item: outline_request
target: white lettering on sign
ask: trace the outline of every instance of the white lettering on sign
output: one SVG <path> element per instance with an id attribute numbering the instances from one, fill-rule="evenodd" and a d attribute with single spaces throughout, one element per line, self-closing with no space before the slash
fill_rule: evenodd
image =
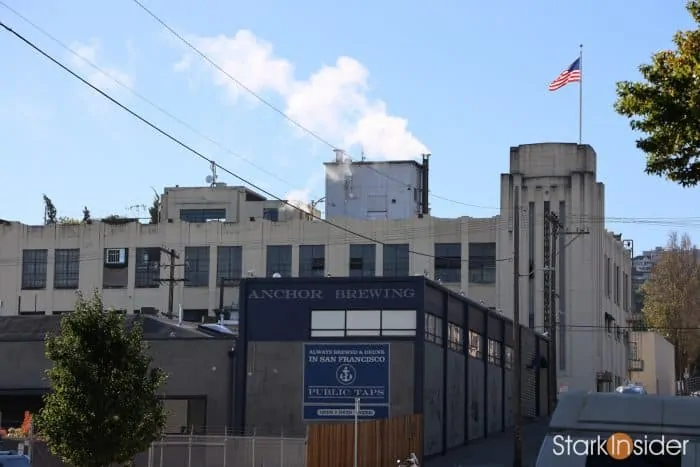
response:
<path id="1" fill-rule="evenodd" d="M 340 300 L 377 300 L 408 299 L 415 298 L 416 294 L 416 290 L 412 288 L 366 288 L 364 289 L 339 289 L 335 290 L 335 299 Z M 261 300 L 320 300 L 325 298 L 323 289 L 252 289 L 248 295 L 248 299 Z"/>

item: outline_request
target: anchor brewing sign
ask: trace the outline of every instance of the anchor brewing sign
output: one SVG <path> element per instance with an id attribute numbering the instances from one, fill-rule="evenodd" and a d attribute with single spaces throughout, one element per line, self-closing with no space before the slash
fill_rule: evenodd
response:
<path id="1" fill-rule="evenodd" d="M 304 356 L 304 393 L 303 408 L 305 420 L 352 420 L 354 416 L 355 399 L 360 397 L 360 407 L 359 418 L 364 419 L 388 418 L 390 401 L 389 386 L 390 357 L 389 344 L 344 344 L 310 343 L 305 345 Z"/>

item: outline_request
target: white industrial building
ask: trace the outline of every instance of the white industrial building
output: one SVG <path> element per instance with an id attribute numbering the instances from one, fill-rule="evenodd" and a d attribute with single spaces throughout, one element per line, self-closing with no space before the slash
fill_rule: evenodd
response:
<path id="1" fill-rule="evenodd" d="M 467 218 L 443 219 L 430 216 L 428 206 L 428 157 L 419 162 L 354 163 L 340 156 L 327 165 L 326 217 L 341 229 L 243 188 L 214 183 L 211 187 L 164 189 L 159 224 L 140 223 L 31 226 L 19 223 L 0 224 L 0 314 L 52 314 L 71 311 L 77 290 L 101 289 L 106 305 L 128 312 L 165 313 L 182 305 L 184 319 L 195 321 L 214 316 L 220 305 L 220 283 L 224 283 L 223 306 L 235 309 L 238 298 L 235 278 L 254 275 L 311 276 L 395 276 L 425 274 L 511 317 L 513 312 L 513 192 L 520 189 L 520 321 L 544 332 L 544 301 L 544 211 L 557 212 L 566 230 L 589 233 L 563 236 L 556 266 L 556 298 L 552 306 L 558 311 L 560 387 L 610 391 L 629 375 L 624 328 L 631 301 L 631 258 L 620 237 L 604 230 L 604 187 L 596 179 L 596 154 L 586 145 L 546 143 L 511 148 L 510 173 L 501 176 L 501 215 L 483 219 Z M 171 263 L 170 251 L 178 255 Z"/>

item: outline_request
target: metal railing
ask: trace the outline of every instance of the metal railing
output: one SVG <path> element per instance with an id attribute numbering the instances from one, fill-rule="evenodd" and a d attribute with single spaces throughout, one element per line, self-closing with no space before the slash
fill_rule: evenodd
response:
<path id="1" fill-rule="evenodd" d="M 208 435 L 168 435 L 153 443 L 147 451 L 134 457 L 132 466 L 137 467 L 306 467 L 306 438 L 247 436 Z M 15 450 L 19 448 L 25 453 L 31 456 L 33 467 L 66 467 L 63 463 L 51 454 L 45 443 L 32 437 L 24 439 L 5 440 L 2 448 Z"/>
<path id="2" fill-rule="evenodd" d="M 183 435 L 169 435 L 158 441 L 153 443 L 147 453 L 147 459 L 145 464 L 139 459 L 135 459 L 137 466 L 160 467 L 304 467 L 306 463 L 306 438 L 270 437 L 219 436 Z"/>

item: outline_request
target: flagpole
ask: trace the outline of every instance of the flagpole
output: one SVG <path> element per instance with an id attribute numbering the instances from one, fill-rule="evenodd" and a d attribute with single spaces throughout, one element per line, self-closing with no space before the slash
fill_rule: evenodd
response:
<path id="1" fill-rule="evenodd" d="M 580 47 L 579 66 L 581 76 L 579 83 L 579 143 L 580 146 L 582 143 L 582 119 L 583 111 L 582 113 L 583 93 L 583 46 L 581 43 Z"/>

